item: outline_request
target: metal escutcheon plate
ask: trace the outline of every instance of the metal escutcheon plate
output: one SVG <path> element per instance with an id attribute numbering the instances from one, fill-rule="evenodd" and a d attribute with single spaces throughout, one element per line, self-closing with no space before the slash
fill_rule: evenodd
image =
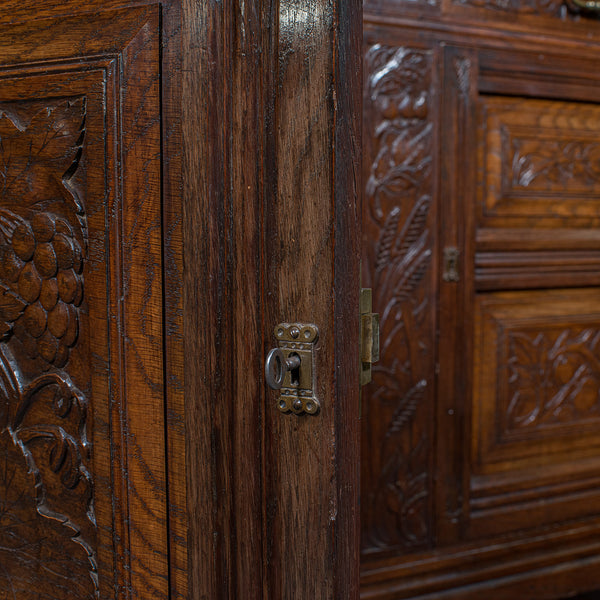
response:
<path id="1" fill-rule="evenodd" d="M 320 411 L 320 404 L 314 392 L 315 366 L 315 345 L 319 336 L 317 325 L 301 323 L 281 323 L 274 328 L 274 334 L 278 342 L 278 347 L 269 352 L 265 365 L 265 375 L 267 383 L 271 388 L 281 390 L 277 405 L 281 412 L 287 413 L 315 415 Z"/>

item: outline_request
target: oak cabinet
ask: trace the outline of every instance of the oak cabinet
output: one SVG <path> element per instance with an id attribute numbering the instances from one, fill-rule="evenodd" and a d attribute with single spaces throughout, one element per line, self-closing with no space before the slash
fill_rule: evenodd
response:
<path id="1" fill-rule="evenodd" d="M 433 2 L 368 2 L 365 7 L 364 169 L 363 277 L 374 289 L 374 307 L 381 315 L 381 362 L 374 370 L 374 383 L 363 395 L 362 516 L 363 597 L 368 598 L 559 598 L 576 591 L 599 588 L 600 464 L 600 216 L 598 198 L 600 175 L 600 74 L 597 68 L 600 27 L 594 15 L 580 14 L 560 2 Z"/>
<path id="2" fill-rule="evenodd" d="M 246 600 L 307 598 L 356 600 L 359 586 L 358 452 L 359 428 L 359 342 L 361 17 L 360 0 L 0 0 L 0 600 Z M 319 334 L 314 363 L 305 368 L 321 407 L 316 415 L 286 413 L 279 409 L 279 392 L 265 386 L 265 356 L 278 342 L 276 325 L 291 322 Z"/>

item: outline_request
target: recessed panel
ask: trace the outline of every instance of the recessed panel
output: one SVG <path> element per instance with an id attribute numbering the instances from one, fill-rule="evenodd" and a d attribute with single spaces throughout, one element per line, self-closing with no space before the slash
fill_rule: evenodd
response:
<path id="1" fill-rule="evenodd" d="M 600 291 L 575 289 L 566 291 L 509 292 L 483 295 L 479 298 L 475 327 L 475 360 L 477 366 L 473 391 L 473 403 L 478 435 L 474 442 L 475 457 L 480 465 L 507 460 L 523 459 L 529 455 L 533 461 L 543 461 L 554 451 L 564 452 L 565 444 L 571 444 L 574 449 L 582 444 L 599 443 L 598 426 L 600 422 Z M 570 460 L 566 453 L 561 460 Z"/>
<path id="2" fill-rule="evenodd" d="M 479 104 L 479 168 L 480 226 L 571 227 L 587 227 L 598 224 L 600 205 L 600 107 L 593 104 L 533 99 L 480 96 Z"/>
<path id="3" fill-rule="evenodd" d="M 71 45 L 47 42 L 47 64 L 20 64 L 13 48 L 0 46 L 2 60 L 10 62 L 0 69 L 0 596 L 22 600 L 93 600 L 122 597 L 120 590 L 131 587 L 139 597 L 165 598 L 167 594 L 165 514 L 166 506 L 162 484 L 164 457 L 161 296 L 159 40 L 157 11 L 144 9 L 112 14 L 103 52 L 99 35 L 88 49 L 75 19 L 70 29 L 61 21 L 62 43 L 68 29 L 72 34 Z M 18 43 L 41 47 L 34 27 Z M 138 403 L 144 403 L 144 436 L 138 436 Z M 52 23 L 45 23 L 40 32 L 52 30 Z"/>
<path id="4" fill-rule="evenodd" d="M 596 507 L 600 461 L 598 457 L 600 442 L 600 291 L 596 289 L 508 292 L 482 294 L 477 298 L 474 337 L 474 376 L 473 380 L 470 495 L 470 535 L 481 536 L 508 529 L 518 522 L 515 517 L 524 510 L 531 511 L 530 526 L 586 515 Z M 586 495 L 590 500 L 580 502 Z"/>

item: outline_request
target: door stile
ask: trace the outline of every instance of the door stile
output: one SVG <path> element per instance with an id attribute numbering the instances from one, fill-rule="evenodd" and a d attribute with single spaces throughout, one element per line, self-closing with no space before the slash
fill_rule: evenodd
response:
<path id="1" fill-rule="evenodd" d="M 357 2 L 283 1 L 279 4 L 278 61 L 275 85 L 274 142 L 276 146 L 276 193 L 268 197 L 265 204 L 265 352 L 275 345 L 274 328 L 278 323 L 305 323 L 317 325 L 320 337 L 315 351 L 316 395 L 322 406 L 318 415 L 282 414 L 277 407 L 278 393 L 267 393 L 265 410 L 266 444 L 265 449 L 268 559 L 267 574 L 268 597 L 275 599 L 311 598 L 352 599 L 358 597 L 358 355 L 358 316 L 359 258 L 358 251 L 360 179 L 357 160 L 360 149 L 360 7 Z"/>
<path id="2" fill-rule="evenodd" d="M 184 374 L 187 495 L 188 597 L 224 599 L 233 597 L 231 586 L 231 550 L 230 519 L 233 515 L 230 465 L 232 460 L 230 443 L 232 383 L 230 368 L 230 307 L 227 293 L 229 233 L 226 221 L 229 199 L 225 186 L 228 171 L 227 132 L 229 103 L 227 35 L 229 24 L 226 18 L 228 3 L 183 1 L 183 97 L 189 100 L 182 105 L 183 174 L 184 306 Z"/>
<path id="3" fill-rule="evenodd" d="M 440 238 L 439 345 L 438 355 L 437 464 L 438 480 L 436 497 L 437 507 L 437 543 L 457 542 L 461 537 L 466 513 L 468 485 L 468 470 L 465 466 L 469 459 L 469 444 L 464 434 L 469 430 L 469 376 L 466 368 L 470 354 L 472 279 L 470 272 L 473 263 L 472 246 L 468 242 L 472 224 L 470 209 L 474 192 L 471 175 L 474 168 L 473 158 L 465 150 L 473 146 L 472 89 L 477 66 L 475 54 L 464 48 L 445 47 L 443 54 L 442 122 L 446 123 L 441 139 Z"/>
<path id="4" fill-rule="evenodd" d="M 337 114 L 335 120 L 335 171 L 334 209 L 336 217 L 336 235 L 334 263 L 335 313 L 335 375 L 337 406 L 335 424 L 337 456 L 337 525 L 334 554 L 335 598 L 340 600 L 358 598 L 360 571 L 360 510 L 358 500 L 360 489 L 360 392 L 357 388 L 359 360 L 355 355 L 359 333 L 359 319 L 355 316 L 359 299 L 363 192 L 362 170 L 362 11 L 361 2 L 338 2 L 337 34 L 335 44 L 335 66 Z"/>
<path id="5" fill-rule="evenodd" d="M 185 403 L 188 536 L 188 598 L 243 599 L 332 598 L 347 600 L 358 597 L 358 250 L 360 181 L 356 165 L 359 151 L 361 3 L 315 0 L 248 3 L 234 1 L 184 2 L 183 96 L 192 100 L 183 106 Z M 316 376 L 322 411 L 316 416 L 284 414 L 278 410 L 275 392 L 264 393 L 264 355 L 275 343 L 274 326 L 285 321 L 316 323 L 320 331 Z"/>

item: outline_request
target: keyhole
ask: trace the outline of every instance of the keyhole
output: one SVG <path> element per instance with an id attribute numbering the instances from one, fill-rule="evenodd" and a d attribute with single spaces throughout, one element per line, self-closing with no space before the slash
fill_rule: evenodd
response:
<path id="1" fill-rule="evenodd" d="M 292 386 L 299 386 L 300 368 L 300 356 L 296 353 L 290 353 L 289 358 L 298 358 L 298 366 L 290 370 L 290 380 Z"/>

